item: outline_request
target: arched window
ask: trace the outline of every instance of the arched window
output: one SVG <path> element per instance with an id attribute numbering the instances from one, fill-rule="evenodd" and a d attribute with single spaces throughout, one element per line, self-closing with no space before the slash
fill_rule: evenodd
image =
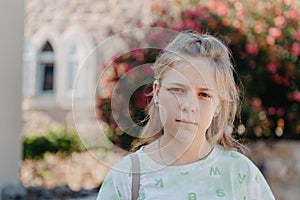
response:
<path id="1" fill-rule="evenodd" d="M 67 29 L 61 37 L 62 41 L 61 45 L 62 51 L 59 57 L 63 60 L 61 67 L 58 74 L 59 78 L 59 83 L 64 83 L 63 87 L 58 88 L 59 96 L 61 98 L 61 102 L 66 103 L 67 99 L 71 99 L 73 94 L 73 97 L 84 98 L 87 96 L 89 91 L 93 91 L 93 86 L 92 84 L 95 80 L 94 75 L 96 78 L 96 59 L 95 54 L 88 56 L 90 52 L 95 46 L 93 39 L 84 29 L 78 26 L 74 26 Z"/>
<path id="2" fill-rule="evenodd" d="M 51 44 L 47 41 L 43 46 L 38 56 L 38 63 L 37 82 L 38 80 L 37 89 L 38 93 L 53 93 L 55 88 L 55 65 L 54 52 Z"/>
<path id="3" fill-rule="evenodd" d="M 94 40 L 93 39 L 88 32 L 85 31 L 82 27 L 78 26 L 72 26 L 63 33 L 61 37 L 61 41 L 59 45 L 59 49 L 58 61 L 59 67 L 57 67 L 57 79 L 58 86 L 56 92 L 57 97 L 56 100 L 60 106 L 67 109 L 72 107 L 72 102 L 76 99 L 84 100 L 84 104 L 89 105 L 93 105 L 91 103 L 94 99 L 93 92 L 96 84 L 97 56 L 96 51 L 92 51 L 95 46 Z M 90 52 L 94 52 L 91 55 Z"/>
<path id="4" fill-rule="evenodd" d="M 77 72 L 78 72 L 80 63 L 82 60 L 82 53 L 80 53 L 80 49 L 77 47 L 79 46 L 74 43 L 69 47 L 67 54 L 66 65 L 66 87 L 67 91 L 71 91 L 73 89 L 76 76 Z"/>

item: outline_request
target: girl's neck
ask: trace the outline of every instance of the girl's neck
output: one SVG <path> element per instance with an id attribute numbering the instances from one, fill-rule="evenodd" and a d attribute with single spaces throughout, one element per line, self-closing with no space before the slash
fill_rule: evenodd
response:
<path id="1" fill-rule="evenodd" d="M 206 137 L 193 140 L 191 143 L 187 142 L 182 142 L 175 139 L 165 134 L 165 135 L 161 136 L 157 141 L 157 149 L 159 156 L 160 162 L 164 164 L 165 165 L 182 165 L 192 163 L 200 160 L 204 158 L 211 152 L 212 148 L 212 147 L 205 138 Z"/>

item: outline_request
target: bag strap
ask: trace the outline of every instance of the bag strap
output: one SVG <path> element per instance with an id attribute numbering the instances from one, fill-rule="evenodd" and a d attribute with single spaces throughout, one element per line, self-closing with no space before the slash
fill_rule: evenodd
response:
<path id="1" fill-rule="evenodd" d="M 137 200 L 138 196 L 139 189 L 140 185 L 140 164 L 138 156 L 136 153 L 132 153 L 130 157 L 131 157 L 132 167 L 132 200 Z"/>

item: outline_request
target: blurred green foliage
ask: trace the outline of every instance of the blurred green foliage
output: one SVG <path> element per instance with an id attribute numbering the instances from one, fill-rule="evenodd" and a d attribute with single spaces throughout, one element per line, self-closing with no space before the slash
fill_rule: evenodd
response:
<path id="1" fill-rule="evenodd" d="M 72 132 L 65 131 L 67 130 L 63 128 L 61 129 L 53 130 L 49 130 L 45 135 L 39 136 L 27 136 L 23 138 L 23 160 L 26 159 L 41 159 L 44 157 L 45 153 L 55 153 L 59 152 L 63 155 L 68 155 L 73 152 L 77 152 L 84 151 L 84 148 L 76 131 Z"/>

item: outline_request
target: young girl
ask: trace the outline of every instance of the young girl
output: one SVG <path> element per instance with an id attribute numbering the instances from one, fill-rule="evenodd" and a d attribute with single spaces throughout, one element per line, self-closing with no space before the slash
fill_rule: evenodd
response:
<path id="1" fill-rule="evenodd" d="M 153 140 L 148 144 L 139 149 L 134 153 L 123 158 L 111 169 L 101 187 L 97 200 L 108 200 L 118 199 L 122 200 L 137 199 L 188 199 L 192 200 L 201 199 L 211 199 L 264 200 L 275 199 L 264 177 L 255 165 L 247 158 L 239 152 L 243 152 L 243 146 L 231 136 L 239 97 L 233 75 L 233 68 L 227 46 L 211 35 L 188 32 L 181 32 L 167 46 L 164 51 L 157 59 L 153 67 L 155 79 L 153 86 L 153 96 L 148 109 L 149 120 L 143 130 L 142 137 L 152 136 Z M 141 173 L 138 178 L 133 178 L 137 173 Z"/>

